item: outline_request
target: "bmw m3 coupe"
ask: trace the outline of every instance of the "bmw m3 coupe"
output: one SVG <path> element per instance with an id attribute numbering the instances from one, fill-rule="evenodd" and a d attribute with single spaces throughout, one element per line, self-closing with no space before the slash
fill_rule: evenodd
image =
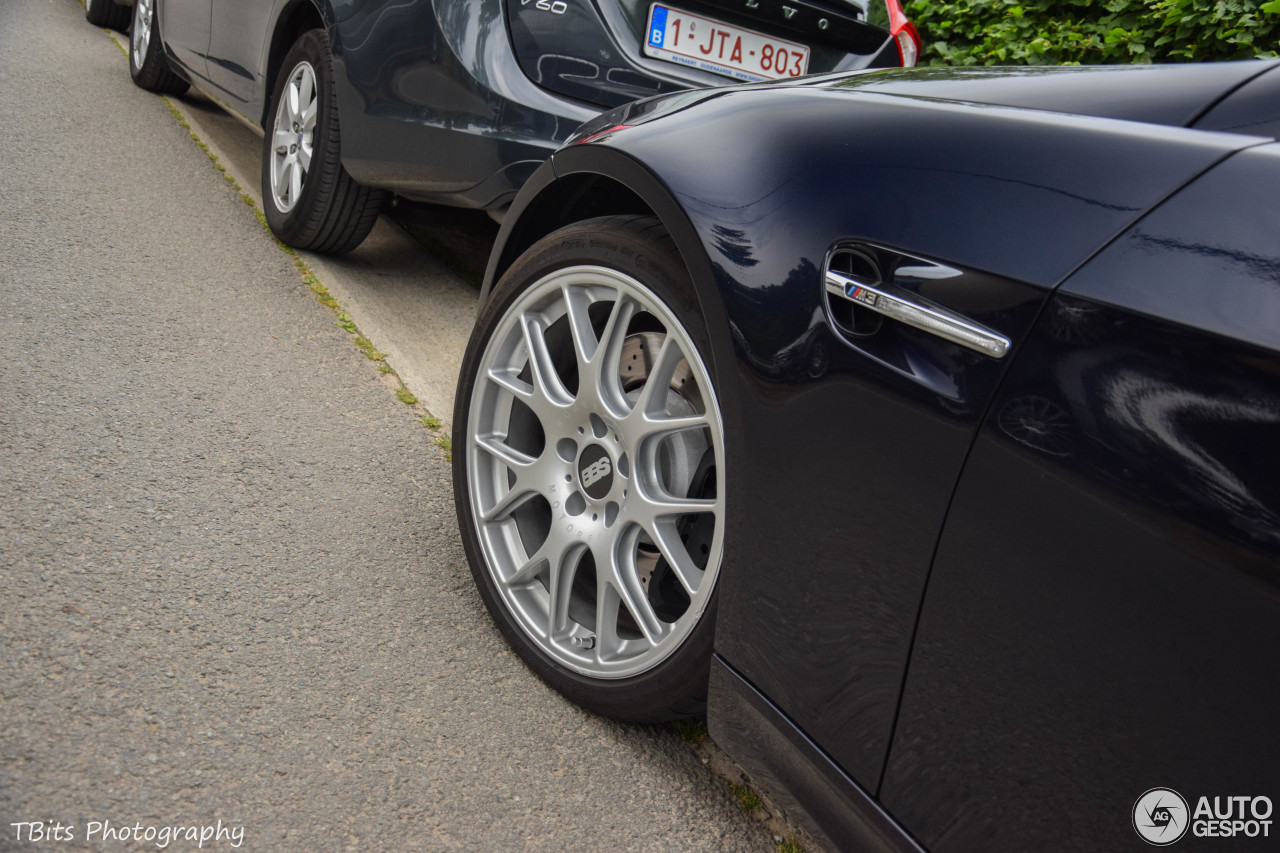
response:
<path id="1" fill-rule="evenodd" d="M 1142 850 L 1186 836 L 1188 849 L 1275 850 L 1270 804 L 1280 797 L 1280 678 L 1280 143 L 1280 62 L 1196 66 L 890 71 L 661 96 L 618 109 L 586 125 L 525 184 L 500 232 L 455 397 L 453 463 L 459 525 L 480 595 L 510 643 L 538 675 L 580 705 L 620 719 L 651 721 L 705 712 L 713 738 L 833 849 L 955 852 Z"/>

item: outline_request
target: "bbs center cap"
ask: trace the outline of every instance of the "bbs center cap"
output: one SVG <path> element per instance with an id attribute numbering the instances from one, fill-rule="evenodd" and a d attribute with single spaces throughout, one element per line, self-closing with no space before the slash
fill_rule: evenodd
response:
<path id="1" fill-rule="evenodd" d="M 609 494 L 613 487 L 614 473 L 614 466 L 607 451 L 600 444 L 590 444 L 579 457 L 577 468 L 578 477 L 583 491 L 594 500 L 601 500 Z"/>

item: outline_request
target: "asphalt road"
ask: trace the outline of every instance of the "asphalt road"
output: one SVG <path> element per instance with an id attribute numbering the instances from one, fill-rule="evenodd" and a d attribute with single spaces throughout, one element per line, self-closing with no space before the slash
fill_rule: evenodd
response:
<path id="1" fill-rule="evenodd" d="M 0 849 L 156 849 L 157 844 L 102 840 L 103 829 L 221 825 L 241 832 L 239 850 L 766 850 L 774 841 L 668 728 L 623 727 L 588 715 L 545 688 L 506 648 L 475 594 L 458 541 L 446 460 L 426 432 L 302 282 L 296 270 L 159 100 L 133 86 L 118 47 L 87 22 L 74 0 L 0 0 L 0 419 Z M 46 842 L 19 841 L 14 822 L 42 822 Z M 377 250 L 349 266 L 377 287 Z M 233 839 L 206 840 L 203 849 L 229 849 Z M 196 849 L 185 837 L 167 849 Z"/>

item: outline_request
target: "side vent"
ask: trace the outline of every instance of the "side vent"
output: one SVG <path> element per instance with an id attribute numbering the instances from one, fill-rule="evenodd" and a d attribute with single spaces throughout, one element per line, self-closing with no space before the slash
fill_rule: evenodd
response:
<path id="1" fill-rule="evenodd" d="M 830 316 L 835 326 L 847 335 L 864 338 L 878 332 L 883 324 L 883 316 L 845 297 L 843 290 L 835 292 L 828 286 L 826 296 Z M 865 252 L 850 248 L 841 248 L 833 251 L 826 269 L 867 287 L 876 288 L 882 284 L 880 269 L 875 259 Z"/>
<path id="2" fill-rule="evenodd" d="M 933 301 L 903 285 L 910 281 L 935 281 L 962 277 L 962 270 L 877 247 L 867 246 L 838 246 L 830 255 L 824 274 L 824 283 L 829 315 L 833 325 L 856 345 L 863 346 L 853 339 L 874 337 L 888 323 L 898 324 L 916 329 L 995 359 L 1003 358 L 1010 346 L 1009 338 Z"/>

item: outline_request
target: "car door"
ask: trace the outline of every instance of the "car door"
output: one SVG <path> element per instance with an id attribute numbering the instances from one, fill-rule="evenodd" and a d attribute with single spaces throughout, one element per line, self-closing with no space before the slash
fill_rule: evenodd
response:
<path id="1" fill-rule="evenodd" d="M 1066 281 L 1053 297 L 1002 385 L 962 476 L 931 572 L 881 795 L 882 804 L 931 851 L 1137 850 L 1185 836 L 1192 849 L 1275 849 L 1277 826 L 1265 823 L 1280 793 L 1280 740 L 1274 734 L 1280 706 L 1276 651 L 1280 646 L 1280 241 L 1280 144 L 1235 153 L 1150 214 Z M 1139 797 L 1159 787 L 1154 801 L 1166 811 L 1139 806 Z"/>
<path id="2" fill-rule="evenodd" d="M 209 43 L 212 0 L 162 0 L 158 7 L 160 32 L 166 45 L 180 63 L 191 72 L 200 77 L 208 77 L 206 61 Z"/>
<path id="3" fill-rule="evenodd" d="M 861 295 L 831 294 L 819 264 L 999 333 L 1017 350 L 1054 287 L 1143 213 L 1240 144 L 1235 139 L 1143 124 L 905 98 L 855 97 L 856 108 L 837 112 L 823 94 L 777 107 L 787 126 L 809 133 L 799 164 L 782 157 L 778 174 L 713 163 L 721 150 L 681 152 L 699 182 L 679 185 L 684 198 L 711 198 L 728 325 L 739 344 L 745 388 L 737 417 L 743 429 L 729 441 L 734 476 L 725 489 L 731 507 L 716 635 L 717 654 L 871 796 L 879 789 L 927 575 L 959 474 L 1010 359 L 957 343 L 929 323 L 875 314 Z M 720 186 L 759 204 L 730 206 Z M 726 98 L 698 112 L 733 108 Z M 742 138 L 760 127 L 744 116 Z M 858 256 L 873 262 L 858 273 Z M 810 129 L 808 108 L 821 124 Z"/>
<path id="4" fill-rule="evenodd" d="M 213 0 L 211 32 L 209 46 L 209 77 L 216 86 L 229 96 L 230 106 L 256 122 L 262 110 L 263 96 L 261 90 L 266 84 L 261 78 L 270 25 L 275 21 L 280 3 L 257 0 Z"/>

